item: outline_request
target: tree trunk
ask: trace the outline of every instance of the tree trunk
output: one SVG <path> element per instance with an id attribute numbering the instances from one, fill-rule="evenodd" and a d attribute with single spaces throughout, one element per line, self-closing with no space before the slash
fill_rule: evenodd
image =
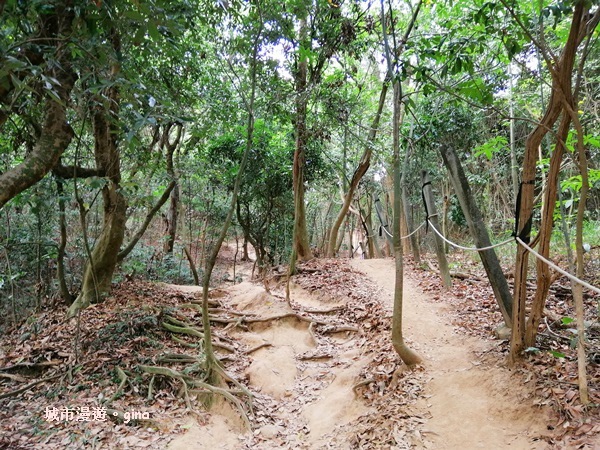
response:
<path id="1" fill-rule="evenodd" d="M 382 112 L 384 106 L 388 87 L 388 83 L 384 82 L 381 91 L 377 110 L 371 126 L 364 150 L 358 165 L 353 174 L 348 190 L 345 194 L 343 204 L 331 229 L 329 244 L 327 251 L 327 257 L 335 257 L 335 244 L 337 240 L 339 229 L 343 222 L 349 209 L 359 183 L 370 166 L 370 162 L 373 149 L 373 143 L 376 137 Z"/>
<path id="2" fill-rule="evenodd" d="M 447 145 L 441 145 L 440 150 L 444 163 L 447 167 L 454 190 L 457 196 L 476 247 L 481 248 L 490 246 L 491 242 L 480 211 L 473 196 L 462 166 L 454 149 Z M 494 249 L 478 252 L 485 269 L 496 299 L 506 324 L 510 328 L 512 321 L 512 295 Z"/>
<path id="3" fill-rule="evenodd" d="M 63 184 L 63 180 L 59 178 L 56 178 L 57 192 L 58 197 L 59 213 L 60 242 L 58 247 L 57 258 L 57 278 L 61 295 L 66 305 L 70 306 L 75 298 L 73 294 L 71 294 L 66 281 L 66 272 L 64 262 L 65 251 L 67 243 L 66 209 L 65 204 Z"/>
<path id="4" fill-rule="evenodd" d="M 128 256 L 144 233 L 156 214 L 170 197 L 171 191 L 176 187 L 176 181 L 172 181 L 167 187 L 165 191 L 154 206 L 148 213 L 143 223 L 131 239 L 131 241 L 118 253 L 118 261 L 121 262 L 124 258 Z"/>
<path id="5" fill-rule="evenodd" d="M 544 137 L 557 121 L 563 108 L 561 94 L 568 86 L 570 93 L 571 80 L 577 48 L 580 41 L 580 35 L 585 7 L 584 2 L 580 1 L 576 4 L 573 14 L 569 36 L 559 60 L 549 67 L 552 78 L 552 89 L 550 99 L 544 115 L 540 122 L 529 135 L 526 141 L 520 190 L 518 197 L 518 221 L 516 225 L 516 235 L 525 242 L 529 244 L 532 221 L 536 174 L 536 165 L 538 148 Z M 525 312 L 527 295 L 528 252 L 523 246 L 518 246 L 515 265 L 515 286 L 513 298 L 513 326 L 509 359 L 512 365 L 520 358 L 525 347 Z"/>
<path id="6" fill-rule="evenodd" d="M 408 366 L 412 366 L 421 362 L 420 356 L 407 346 L 403 339 L 402 323 L 403 307 L 403 252 L 401 234 L 401 217 L 402 213 L 401 194 L 401 175 L 399 145 L 399 126 L 401 115 L 401 89 L 399 80 L 396 78 L 393 84 L 394 98 L 393 113 L 393 159 L 394 181 L 394 200 L 393 204 L 394 218 L 394 233 L 393 244 L 395 260 L 395 282 L 394 303 L 392 325 L 392 343 L 394 348 L 404 363 Z"/>
<path id="7" fill-rule="evenodd" d="M 38 66 L 47 68 L 42 75 L 56 80 L 53 90 L 58 98 L 54 99 L 48 95 L 38 94 L 41 99 L 45 99 L 45 116 L 37 142 L 32 151 L 26 155 L 22 163 L 0 174 L 0 209 L 15 196 L 37 183 L 52 169 L 68 146 L 74 134 L 67 118 L 67 107 L 72 89 L 77 78 L 76 73 L 72 70 L 69 47 L 73 43 L 66 37 L 71 35 L 75 14 L 73 6 L 68 2 L 59 2 L 48 10 L 38 22 L 41 27 L 25 41 L 17 46 L 20 50 L 18 57 L 28 67 Z M 31 73 L 29 70 L 7 70 L 3 67 L 0 76 L 0 130 L 12 113 L 15 91 L 21 90 L 18 83 Z M 3 54 L 2 63 L 6 62 Z M 24 6 L 25 10 L 31 6 Z M 40 49 L 47 49 L 47 53 Z"/>
<path id="8" fill-rule="evenodd" d="M 431 225 L 439 231 L 441 229 L 439 225 L 431 184 L 427 171 L 423 170 L 421 174 L 423 196 Z M 444 288 L 449 289 L 452 285 L 452 284 L 447 261 L 444 249 L 444 241 L 433 231 L 434 235 L 436 252 L 439 266 L 440 274 Z"/>
<path id="9" fill-rule="evenodd" d="M 165 128 L 163 136 L 163 145 L 166 151 L 166 167 L 167 173 L 170 179 L 176 183 L 170 194 L 170 202 L 168 211 L 166 215 L 166 225 L 164 247 L 165 255 L 173 252 L 174 245 L 176 238 L 177 231 L 180 194 L 178 179 L 175 169 L 173 159 L 174 153 L 181 141 L 183 125 L 179 123 L 176 124 L 170 123 Z M 170 140 L 170 134 L 173 126 L 177 127 L 175 139 L 172 143 Z"/>
<path id="10" fill-rule="evenodd" d="M 380 258 L 382 257 L 380 248 L 377 241 L 377 237 L 373 231 L 372 216 L 372 200 L 370 196 L 367 196 L 367 210 L 365 218 L 365 223 L 366 231 L 368 239 L 368 249 L 370 258 Z"/>
<path id="11" fill-rule="evenodd" d="M 420 265 L 420 252 L 418 238 L 417 234 L 412 232 L 415 230 L 414 222 L 412 219 L 412 215 L 410 212 L 410 206 L 406 176 L 409 170 L 409 157 L 411 152 L 407 148 L 405 155 L 402 168 L 401 187 L 402 203 L 404 210 L 404 215 L 406 222 L 407 230 L 410 235 L 410 240 L 413 257 L 415 263 Z M 413 128 L 411 123 L 411 135 L 412 137 Z"/>
<path id="12" fill-rule="evenodd" d="M 547 188 L 544 194 L 544 204 L 539 233 L 539 244 L 538 251 L 543 257 L 549 258 L 551 240 L 554 222 L 554 214 L 559 181 L 559 173 L 564 151 L 564 146 L 571 123 L 568 115 L 563 114 L 557 133 L 555 149 L 551 157 Z M 541 320 L 551 281 L 550 267 L 538 258 L 536 262 L 537 285 L 525 334 L 525 347 L 531 347 L 535 346 L 538 329 Z"/>
<path id="13" fill-rule="evenodd" d="M 307 260 L 312 258 L 308 237 L 304 197 L 304 173 L 306 158 L 306 149 L 308 137 L 306 125 L 307 109 L 309 93 L 307 89 L 308 61 L 302 54 L 299 58 L 296 76 L 296 107 L 295 122 L 296 140 L 293 164 L 294 212 L 293 246 L 295 259 L 303 260 Z M 300 19 L 300 43 L 306 44 L 308 37 L 308 27 L 306 17 Z M 290 266 L 295 267 L 295 261 Z"/>
<path id="14" fill-rule="evenodd" d="M 87 262 L 84 272 L 81 291 L 77 298 L 68 311 L 68 316 L 72 317 L 92 303 L 100 302 L 105 294 L 110 291 L 113 274 L 117 264 L 119 251 L 123 242 L 125 230 L 127 203 L 120 187 L 121 176 L 120 165 L 120 155 L 117 143 L 119 132 L 119 126 L 115 121 L 119 114 L 119 93 L 116 85 L 106 89 L 103 96 L 96 97 L 91 113 L 95 141 L 94 150 L 97 169 L 104 171 L 107 182 L 102 189 L 103 207 L 104 216 L 102 229 L 91 254 L 91 259 Z M 118 34 L 113 29 L 112 37 L 115 52 L 120 52 L 120 42 Z M 112 77 L 116 78 L 119 68 L 115 65 L 112 69 Z"/>
<path id="15" fill-rule="evenodd" d="M 64 97 L 60 103 L 52 99 L 47 99 L 46 114 L 40 135 L 32 152 L 28 154 L 22 163 L 0 175 L 0 209 L 9 201 L 17 195 L 40 181 L 57 163 L 73 138 L 73 131 L 67 120 L 66 113 L 66 108 L 62 102 L 67 102 L 68 94 L 72 87 L 73 79 L 68 79 L 63 87 Z"/>

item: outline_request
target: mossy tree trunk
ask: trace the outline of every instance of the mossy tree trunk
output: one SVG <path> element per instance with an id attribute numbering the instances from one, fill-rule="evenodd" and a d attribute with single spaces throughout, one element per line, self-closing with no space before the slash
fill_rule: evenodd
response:
<path id="1" fill-rule="evenodd" d="M 40 132 L 32 151 L 27 154 L 22 162 L 0 174 L 0 209 L 13 198 L 38 182 L 58 163 L 61 156 L 70 144 L 74 134 L 67 117 L 67 106 L 70 102 L 70 97 L 77 75 L 72 69 L 70 60 L 69 39 L 65 37 L 71 34 L 75 14 L 69 2 L 58 5 L 40 23 L 36 38 L 22 45 L 22 58 L 27 61 L 27 65 L 38 65 L 44 68 L 44 76 L 57 81 L 53 88 L 54 95 L 39 93 L 40 98 L 45 98 L 45 116 L 40 128 Z M 15 71 L 2 68 L 0 78 L 0 129 L 12 113 L 13 96 L 18 95 L 18 81 L 27 76 L 28 70 Z M 50 60 L 55 59 L 53 64 L 44 63 L 46 59 Z M 42 53 L 41 47 L 48 50 L 51 54 Z M 1 57 L 0 62 L 4 62 Z"/>
<path id="2" fill-rule="evenodd" d="M 100 302 L 110 290 L 114 272 L 117 265 L 119 252 L 124 238 L 127 207 L 127 202 L 120 187 L 121 178 L 120 161 L 120 154 L 117 143 L 119 132 L 118 125 L 115 121 L 119 112 L 119 92 L 117 86 L 113 85 L 105 90 L 101 96 L 95 97 L 93 104 L 90 106 L 94 138 L 94 151 L 96 167 L 105 174 L 106 183 L 102 189 L 103 209 L 103 225 L 84 270 L 81 292 L 68 310 L 68 316 L 72 317 L 92 303 Z M 117 53 L 120 48 L 120 40 L 118 34 L 113 30 L 112 37 L 114 49 Z M 112 67 L 111 78 L 116 79 L 118 72 L 118 64 Z"/>

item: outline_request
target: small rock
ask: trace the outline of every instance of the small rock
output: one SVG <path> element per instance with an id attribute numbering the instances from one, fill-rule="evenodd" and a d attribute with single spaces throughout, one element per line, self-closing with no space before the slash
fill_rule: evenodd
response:
<path id="1" fill-rule="evenodd" d="M 509 340 L 511 336 L 512 332 L 512 329 L 508 327 L 504 324 L 500 324 L 494 331 L 494 334 L 497 339 L 504 340 Z"/>
<path id="2" fill-rule="evenodd" d="M 261 436 L 266 439 L 273 439 L 284 431 L 284 428 L 280 426 L 274 425 L 263 425 L 259 430 Z"/>

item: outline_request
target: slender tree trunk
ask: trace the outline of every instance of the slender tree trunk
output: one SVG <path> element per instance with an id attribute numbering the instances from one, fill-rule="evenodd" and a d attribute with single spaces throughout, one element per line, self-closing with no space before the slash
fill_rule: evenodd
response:
<path id="1" fill-rule="evenodd" d="M 71 293 L 66 282 L 66 272 L 64 263 L 65 251 L 67 243 L 66 213 L 63 184 L 63 180 L 59 178 L 56 178 L 57 192 L 58 196 L 59 214 L 60 241 L 57 254 L 57 276 L 60 292 L 63 299 L 68 306 L 72 304 L 75 298 Z"/>
<path id="2" fill-rule="evenodd" d="M 401 115 L 401 89 L 399 80 L 395 79 L 393 85 L 394 92 L 393 119 L 393 159 L 394 181 L 394 200 L 393 204 L 394 218 L 394 235 L 393 242 L 395 261 L 395 281 L 394 304 L 392 324 L 392 343 L 394 348 L 404 363 L 408 366 L 412 366 L 421 362 L 420 356 L 408 347 L 404 341 L 402 328 L 403 324 L 402 318 L 403 312 L 403 252 L 401 234 L 402 207 L 401 200 L 401 179 L 399 126 Z"/>
<path id="3" fill-rule="evenodd" d="M 246 145 L 235 181 L 231 199 L 226 218 L 223 223 L 220 232 L 206 261 L 206 265 L 202 280 L 202 319 L 204 335 L 204 344 L 208 382 L 213 383 L 217 381 L 218 375 L 223 373 L 222 368 L 216 357 L 212 343 L 212 334 L 209 313 L 209 285 L 218 254 L 226 236 L 234 214 L 235 214 L 239 190 L 253 143 L 254 126 L 255 122 L 254 113 L 254 105 L 256 89 L 257 67 L 257 59 L 262 29 L 262 23 L 253 42 L 253 52 L 250 64 L 250 73 L 251 87 L 248 99 L 246 103 L 247 113 Z"/>
<path id="4" fill-rule="evenodd" d="M 394 73 L 395 60 L 393 60 L 388 40 L 384 1 L 381 0 L 381 17 L 384 45 L 389 77 L 393 84 L 393 166 L 394 178 L 393 182 L 394 196 L 393 210 L 394 218 L 393 244 L 395 259 L 395 282 L 394 305 L 392 323 L 392 344 L 402 360 L 408 367 L 420 363 L 422 359 L 404 343 L 402 325 L 403 293 L 403 252 L 400 231 L 400 224 L 402 211 L 401 192 L 400 132 L 400 125 L 402 118 L 402 89 L 399 75 Z M 422 2 L 420 0 L 413 13 L 412 19 L 405 32 L 402 42 L 406 43 L 418 16 Z M 393 50 L 401 52 L 402 48 Z"/>
<path id="5" fill-rule="evenodd" d="M 154 206 L 148 213 L 143 223 L 138 230 L 133 236 L 130 242 L 118 253 L 118 261 L 121 262 L 126 257 L 127 257 L 144 234 L 147 228 L 156 214 L 169 198 L 172 190 L 176 185 L 176 181 L 172 181 L 167 187 L 165 191 Z"/>
<path id="6" fill-rule="evenodd" d="M 510 147 L 511 175 L 513 191 L 513 197 L 516 201 L 519 189 L 518 168 L 515 145 L 514 120 L 514 109 L 513 90 L 512 67 L 512 61 L 509 65 L 509 104 L 510 126 Z"/>
<path id="7" fill-rule="evenodd" d="M 563 114 L 557 133 L 555 149 L 551 157 L 550 168 L 548 175 L 548 186 L 544 194 L 544 204 L 539 233 L 539 244 L 538 251 L 543 257 L 549 258 L 551 240 L 554 222 L 554 214 L 559 181 L 559 173 L 564 151 L 564 146 L 571 123 L 568 115 Z M 536 260 L 537 285 L 525 334 L 525 346 L 530 347 L 535 346 L 538 329 L 541 320 L 551 281 L 550 267 L 541 260 Z"/>
<path id="8" fill-rule="evenodd" d="M 516 226 L 517 234 L 525 243 L 529 243 L 532 221 L 536 174 L 536 164 L 538 148 L 547 132 L 552 128 L 558 119 L 563 108 L 561 94 L 565 88 L 570 87 L 577 47 L 580 41 L 580 35 L 583 16 L 585 8 L 584 2 L 580 1 L 576 4 L 573 14 L 569 35 L 559 61 L 549 68 L 552 75 L 552 90 L 548 105 L 543 118 L 530 134 L 526 140 L 522 174 L 522 180 L 518 197 L 518 222 Z M 520 358 L 525 347 L 525 312 L 527 295 L 528 252 L 523 246 L 518 246 L 515 267 L 515 286 L 513 300 L 513 326 L 509 359 L 512 365 Z"/>
<path id="9" fill-rule="evenodd" d="M 583 142 L 583 129 L 577 115 L 577 111 L 574 101 L 570 106 L 570 111 L 577 135 L 577 161 L 582 180 L 582 184 L 577 214 L 576 229 L 576 276 L 580 279 L 584 277 L 583 238 L 583 232 L 584 216 L 586 208 L 586 202 L 590 187 L 589 185 L 588 166 L 585 148 Z M 576 309 L 577 329 L 577 340 L 578 374 L 580 400 L 585 406 L 590 402 L 588 388 L 586 371 L 585 326 L 584 321 L 585 315 L 582 286 L 581 284 L 572 282 L 572 290 Z"/>
<path id="10" fill-rule="evenodd" d="M 476 247 L 481 248 L 490 246 L 491 242 L 480 211 L 471 192 L 469 184 L 459 159 L 453 148 L 447 145 L 442 145 L 439 150 L 450 175 L 451 181 L 460 204 Z M 510 328 L 512 317 L 512 298 L 510 290 L 494 249 L 478 252 L 485 269 L 496 299 L 506 324 Z"/>
<path id="11" fill-rule="evenodd" d="M 294 255 L 296 259 L 307 260 L 312 258 L 307 229 L 304 195 L 304 174 L 306 158 L 306 149 L 308 138 L 306 123 L 308 99 L 309 95 L 307 88 L 308 64 L 306 57 L 300 55 L 296 77 L 296 121 L 295 125 L 296 141 L 293 164 L 293 174 L 294 204 L 295 208 L 293 237 Z M 308 26 L 306 16 L 300 19 L 300 42 L 306 45 L 308 38 Z M 290 265 L 295 268 L 295 260 Z"/>
<path id="12" fill-rule="evenodd" d="M 339 229 L 343 222 L 349 209 L 357 187 L 363 177 L 369 168 L 373 149 L 373 144 L 376 137 L 382 112 L 384 107 L 388 86 L 388 82 L 383 83 L 379 99 L 378 108 L 374 117 L 360 162 L 355 170 L 344 198 L 343 204 L 331 229 L 330 235 L 329 246 L 327 250 L 327 257 L 335 257 L 335 244 L 337 240 Z"/>
<path id="13" fill-rule="evenodd" d="M 415 229 L 414 221 L 412 219 L 412 215 L 410 209 L 410 201 L 409 203 L 405 174 L 408 169 L 408 158 L 405 156 L 402 173 L 402 186 L 401 190 L 402 196 L 402 202 L 404 210 L 404 214 L 407 225 L 408 233 L 411 234 L 410 239 L 412 252 L 414 261 L 417 265 L 421 263 L 420 254 L 419 242 L 417 233 L 412 233 Z"/>
<path id="14" fill-rule="evenodd" d="M 165 128 L 163 136 L 163 146 L 166 152 L 166 167 L 167 173 L 170 179 L 176 183 L 171 191 L 169 208 L 166 217 L 166 225 L 164 247 L 165 254 L 169 254 L 173 252 L 175 242 L 177 233 L 180 193 L 178 179 L 175 169 L 174 160 L 174 154 L 181 140 L 183 126 L 179 123 L 176 124 L 170 123 Z M 175 139 L 172 143 L 170 140 L 170 136 L 173 126 L 177 128 Z"/>
<path id="15" fill-rule="evenodd" d="M 429 176 L 426 170 L 423 170 L 421 175 L 423 194 L 424 199 L 431 224 L 439 231 L 440 229 L 436 208 Z M 452 286 L 452 282 L 444 249 L 444 241 L 433 231 L 434 235 L 436 252 L 439 266 L 440 274 L 444 288 L 448 289 Z"/>

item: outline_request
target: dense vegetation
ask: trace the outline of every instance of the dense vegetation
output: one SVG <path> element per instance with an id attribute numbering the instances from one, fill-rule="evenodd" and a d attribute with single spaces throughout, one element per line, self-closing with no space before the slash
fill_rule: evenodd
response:
<path id="1" fill-rule="evenodd" d="M 400 239 L 429 218 L 422 192 L 422 171 L 428 171 L 441 233 L 464 244 L 502 241 L 513 233 L 544 256 L 561 259 L 564 268 L 598 287 L 597 267 L 586 273 L 586 253 L 596 254 L 600 243 L 600 48 L 597 29 L 600 13 L 597 1 L 449 1 L 375 2 L 320 0 L 184 1 L 94 2 L 74 0 L 0 1 L 0 305 L 3 331 L 27 318 L 33 311 L 65 304 L 73 317 L 90 304 L 102 302 L 114 283 L 127 276 L 198 285 L 211 278 L 215 257 L 223 239 L 240 243 L 240 258 L 248 259 L 248 244 L 256 250 L 256 276 L 265 276 L 274 265 L 290 265 L 316 257 L 396 255 L 401 283 L 402 257 L 436 248 L 435 235 L 423 229 L 401 244 Z M 502 262 L 514 266 L 515 288 L 510 294 L 493 273 L 504 279 L 494 252 L 484 263 L 506 323 L 512 327 L 512 362 L 534 345 L 553 275 L 545 264 L 536 259 L 537 284 L 531 308 L 526 315 L 527 279 L 533 270 L 528 251 L 512 242 L 510 250 L 500 249 Z M 585 371 L 583 291 L 575 282 L 572 293 L 577 305 L 581 377 Z M 403 345 L 401 333 L 394 345 L 406 362 L 414 362 Z M 453 175 L 448 155 L 458 162 L 464 176 Z"/>

